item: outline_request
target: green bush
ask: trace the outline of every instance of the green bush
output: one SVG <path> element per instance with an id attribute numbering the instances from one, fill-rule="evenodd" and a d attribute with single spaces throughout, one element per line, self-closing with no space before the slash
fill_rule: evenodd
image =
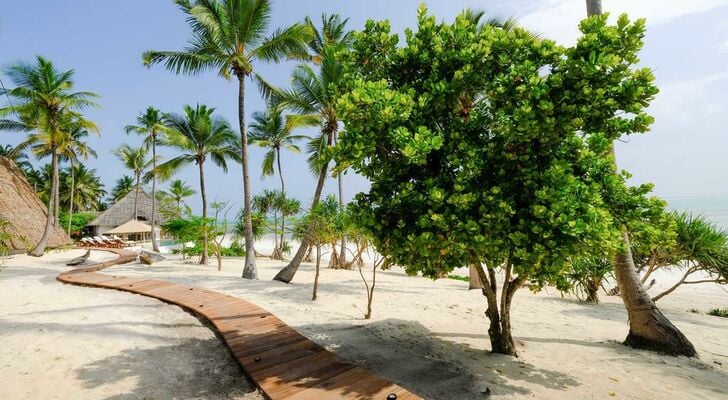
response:
<path id="1" fill-rule="evenodd" d="M 722 309 L 718 308 L 710 310 L 707 314 L 709 315 L 721 317 L 726 318 L 728 318 L 728 307 Z"/>

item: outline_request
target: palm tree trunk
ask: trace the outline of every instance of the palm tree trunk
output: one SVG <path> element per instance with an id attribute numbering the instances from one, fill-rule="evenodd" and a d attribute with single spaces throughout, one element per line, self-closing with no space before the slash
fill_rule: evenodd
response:
<path id="1" fill-rule="evenodd" d="M 653 350 L 674 355 L 696 356 L 697 354 L 693 345 L 661 312 L 656 306 L 640 282 L 631 251 L 628 232 L 623 231 L 624 250 L 616 253 L 614 263 L 615 279 L 622 294 L 622 299 L 627 311 L 630 329 L 624 343 L 631 347 Z M 600 0 L 586 0 L 588 16 L 601 14 L 602 9 Z M 613 145 L 611 151 L 612 161 L 616 168 L 616 159 Z"/>
<path id="2" fill-rule="evenodd" d="M 135 193 L 134 210 L 134 219 L 138 221 L 138 202 L 140 187 L 140 174 L 141 173 L 137 172 L 135 173 L 136 183 Z"/>
<path id="3" fill-rule="evenodd" d="M 302 241 L 296 253 L 287 266 L 280 271 L 273 279 L 279 281 L 286 283 L 290 283 L 294 277 L 299 267 L 305 256 L 310 244 L 309 233 L 307 232 Z M 314 196 L 311 207 L 312 210 L 320 201 L 320 199 L 325 182 L 328 169 L 328 162 L 323 166 L 319 176 Z"/>
<path id="4" fill-rule="evenodd" d="M 73 163 L 70 168 L 71 178 L 71 183 L 70 192 L 69 205 L 68 228 L 67 232 L 68 232 L 69 237 L 71 234 L 71 229 L 73 212 L 74 198 L 75 180 L 73 167 Z"/>
<path id="5" fill-rule="evenodd" d="M 48 200 L 48 206 L 46 212 L 46 223 L 43 235 L 35 247 L 29 253 L 29 255 L 39 257 L 43 255 L 50 236 L 52 227 L 54 226 L 53 221 L 53 212 L 54 198 L 53 194 L 55 189 L 56 179 L 55 179 L 58 172 L 58 155 L 55 149 L 52 152 L 52 162 L 51 193 Z"/>
<path id="6" fill-rule="evenodd" d="M 342 235 L 341 240 L 341 247 L 339 259 L 339 263 L 342 269 L 346 267 L 346 235 Z M 338 196 L 340 208 L 343 212 L 344 209 L 343 194 L 343 174 L 339 172 L 338 179 Z M 337 138 L 335 135 L 335 141 Z"/>
<path id="7" fill-rule="evenodd" d="M 56 227 L 59 223 L 59 203 L 60 198 L 59 194 L 60 190 L 60 182 L 58 160 L 57 160 L 55 169 L 56 169 L 53 179 L 55 184 L 55 189 L 53 190 L 54 204 L 54 218 L 53 223 Z"/>
<path id="8" fill-rule="evenodd" d="M 239 125 L 241 137 L 241 159 L 243 179 L 244 203 L 245 246 L 246 255 L 242 278 L 249 279 L 258 279 L 257 269 L 255 256 L 251 209 L 251 196 L 248 161 L 248 147 L 247 132 L 245 122 L 245 108 L 244 104 L 245 84 L 245 75 L 240 72 L 237 76 L 239 81 L 238 102 L 238 107 Z"/>
<path id="9" fill-rule="evenodd" d="M 202 205 L 203 231 L 203 241 L 202 252 L 201 256 L 200 263 L 206 265 L 208 262 L 208 235 L 207 210 L 206 193 L 205 189 L 204 170 L 204 162 L 200 161 L 199 163 L 200 187 L 202 201 Z"/>
<path id="10" fill-rule="evenodd" d="M 281 221 L 281 229 L 279 254 L 280 254 L 282 260 L 283 250 L 283 243 L 285 236 L 285 203 L 282 210 Z M 277 156 L 277 163 L 281 185 L 281 192 L 285 199 L 285 189 L 284 180 L 282 172 L 281 160 L 280 155 L 280 148 L 276 148 Z"/>
<path id="11" fill-rule="evenodd" d="M 157 243 L 155 230 L 156 214 L 156 136 L 154 132 L 152 134 L 152 188 L 151 195 L 152 199 L 151 220 L 151 239 L 152 243 L 153 251 L 159 252 L 159 248 Z"/>

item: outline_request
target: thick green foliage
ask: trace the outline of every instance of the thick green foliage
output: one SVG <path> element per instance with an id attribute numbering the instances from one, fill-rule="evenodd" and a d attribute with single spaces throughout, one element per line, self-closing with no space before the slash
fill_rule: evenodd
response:
<path id="1" fill-rule="evenodd" d="M 96 218 L 95 214 L 87 213 L 74 213 L 71 218 L 71 234 L 74 238 L 78 238 L 82 235 L 82 231 L 90 222 Z M 69 216 L 68 218 L 68 213 L 61 213 L 59 218 L 60 222 L 60 226 L 65 230 L 68 226 Z"/>
<path id="2" fill-rule="evenodd" d="M 432 278 L 475 261 L 491 266 L 510 265 L 515 274 L 538 285 L 563 278 L 569 258 L 596 249 L 615 249 L 621 226 L 646 217 L 661 203 L 646 198 L 650 186 L 631 188 L 625 184 L 627 174 L 615 174 L 610 152 L 612 141 L 625 134 L 647 131 L 652 120 L 643 110 L 657 92 L 649 69 L 634 69 L 644 32 L 644 21 L 629 22 L 623 15 L 615 26 L 606 25 L 607 15 L 589 18 L 581 23 L 582 36 L 573 48 L 564 48 L 519 29 L 506 30 L 486 25 L 480 29 L 461 16 L 453 24 L 439 23 L 422 8 L 418 12 L 418 31 L 406 31 L 406 45 L 398 47 L 398 35 L 391 35 L 388 22 L 368 21 L 363 32 L 358 33 L 351 51 L 339 54 L 348 67 L 347 92 L 339 101 L 336 109 L 345 125 L 335 156 L 338 171 L 350 167 L 372 181 L 370 192 L 357 195 L 350 209 L 357 223 L 371 234 L 376 246 L 394 262 Z"/>

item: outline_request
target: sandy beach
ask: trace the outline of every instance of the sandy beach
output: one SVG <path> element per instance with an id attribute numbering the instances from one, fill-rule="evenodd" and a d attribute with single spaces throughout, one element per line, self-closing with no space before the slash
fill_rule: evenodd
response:
<path id="1" fill-rule="evenodd" d="M 150 266 L 135 264 L 113 267 L 115 274 L 150 277 L 217 290 L 254 302 L 281 317 L 285 322 L 342 357 L 371 369 L 428 399 L 482 399 L 487 391 L 496 399 L 591 399 L 612 398 L 635 399 L 716 399 L 728 396 L 728 320 L 703 314 L 711 308 L 726 305 L 726 291 L 714 285 L 696 285 L 681 289 L 659 302 L 660 308 L 695 344 L 701 359 L 674 358 L 627 348 L 617 342 L 627 334 L 626 314 L 619 298 L 603 296 L 601 305 L 584 305 L 551 289 L 535 294 L 521 289 L 513 304 L 514 335 L 519 347 L 520 358 L 488 354 L 484 300 L 479 291 L 468 291 L 466 282 L 451 279 L 433 280 L 406 276 L 399 268 L 378 273 L 372 321 L 362 319 L 367 297 L 358 271 L 322 269 L 318 301 L 310 301 L 314 267 L 305 263 L 290 286 L 270 280 L 284 262 L 258 259 L 260 281 L 240 280 L 242 259 L 226 259 L 221 271 L 170 255 L 166 261 Z M 0 385 L 0 398 L 98 398 L 129 399 L 216 398 L 259 399 L 223 345 L 206 326 L 177 307 L 137 295 L 101 289 L 68 286 L 55 281 L 55 275 L 66 268 L 62 262 L 81 253 L 75 250 L 33 258 L 21 255 L 5 261 L 0 277 L 2 359 L 0 374 L 8 384 Z M 658 275 L 658 290 L 672 279 L 669 272 Z M 112 256 L 95 251 L 92 260 L 101 260 Z"/>

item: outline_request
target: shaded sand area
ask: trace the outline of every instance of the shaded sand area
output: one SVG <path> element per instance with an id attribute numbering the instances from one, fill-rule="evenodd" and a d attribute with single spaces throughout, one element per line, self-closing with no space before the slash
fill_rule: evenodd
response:
<path id="1" fill-rule="evenodd" d="M 276 314 L 285 322 L 342 357 L 370 369 L 424 397 L 434 399 L 483 399 L 487 389 L 495 399 L 665 399 L 707 399 L 728 398 L 728 320 L 687 311 L 694 308 L 703 311 L 728 304 L 728 293 L 710 284 L 680 289 L 660 302 L 660 306 L 694 343 L 702 359 L 673 358 L 626 348 L 615 342 L 626 335 L 626 316 L 619 298 L 604 297 L 601 305 L 583 305 L 550 289 L 534 296 L 526 290 L 518 291 L 513 308 L 514 335 L 521 354 L 520 359 L 488 354 L 484 300 L 479 291 L 467 291 L 467 282 L 445 279 L 437 281 L 405 276 L 399 269 L 378 273 L 372 321 L 362 320 L 367 298 L 358 272 L 322 268 L 318 301 L 310 302 L 313 267 L 305 263 L 291 286 L 269 281 L 283 263 L 259 259 L 260 281 L 241 280 L 242 259 L 226 259 L 220 273 L 213 264 L 204 267 L 172 257 L 151 267 L 134 264 L 111 267 L 114 274 L 155 278 L 221 291 L 248 300 Z M 63 285 L 54 280 L 57 273 L 65 268 L 56 264 L 82 253 L 72 251 L 34 259 L 23 256 L 7 261 L 0 275 L 0 341 L 0 376 L 11 384 L 0 385 L 0 398 L 157 398 L 256 398 L 222 343 L 195 319 L 174 306 L 128 293 Z M 95 260 L 113 256 L 96 252 Z M 660 274 L 658 283 L 670 279 Z"/>
<path id="2" fill-rule="evenodd" d="M 54 279 L 59 273 L 69 268 L 64 265 L 67 260 L 83 252 L 77 251 L 48 254 L 40 259 L 22 256 L 6 260 L 0 268 L 0 400 L 25 399 L 263 399 L 249 383 L 223 343 L 196 318 L 178 308 L 153 299 L 116 291 L 64 285 Z M 104 261 L 117 256 L 109 253 L 93 252 L 90 262 Z"/>

